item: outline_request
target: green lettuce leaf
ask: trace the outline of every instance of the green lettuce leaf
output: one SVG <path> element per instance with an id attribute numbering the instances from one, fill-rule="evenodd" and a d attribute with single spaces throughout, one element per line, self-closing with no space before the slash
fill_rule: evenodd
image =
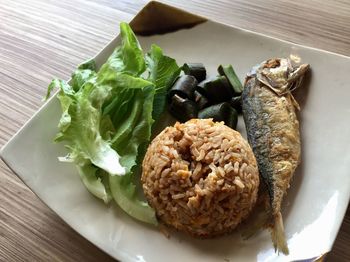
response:
<path id="1" fill-rule="evenodd" d="M 135 76 L 140 76 L 144 72 L 146 67 L 143 52 L 139 43 L 135 35 L 130 27 L 127 23 L 122 22 L 120 24 L 121 46 L 116 48 L 103 67 L 106 66 L 114 68 L 115 71 L 122 72 Z"/>
<path id="2" fill-rule="evenodd" d="M 151 129 L 153 121 L 152 116 L 152 109 L 155 90 L 155 85 L 149 81 L 123 73 L 116 72 L 113 67 L 105 67 L 98 75 L 97 84 L 106 87 L 110 86 L 112 95 L 110 100 L 104 104 L 103 115 L 109 117 L 114 126 L 115 131 L 111 139 L 112 148 L 116 150 L 121 156 L 120 163 L 126 169 L 126 173 L 124 177 L 114 176 L 109 176 L 110 189 L 113 197 L 117 204 L 127 213 L 131 216 L 141 221 L 156 224 L 157 222 L 154 211 L 146 202 L 139 199 L 136 191 L 134 166 L 136 166 L 141 146 L 149 142 L 151 134 Z"/>
<path id="3" fill-rule="evenodd" d="M 91 193 L 98 198 L 102 199 L 105 203 L 109 203 L 112 198 L 111 192 L 110 190 L 108 178 L 108 174 L 87 161 L 83 164 L 84 163 L 77 164 L 78 170 L 80 176 L 82 181 L 90 193 Z"/>
<path id="4" fill-rule="evenodd" d="M 129 172 L 136 165 L 136 161 L 139 146 L 149 141 L 151 134 L 151 127 L 153 123 L 152 114 L 152 110 L 155 87 L 153 83 L 143 79 L 122 73 L 118 73 L 111 68 L 104 70 L 103 74 L 98 74 L 97 81 L 97 85 L 107 89 L 111 90 L 111 98 L 104 103 L 102 115 L 107 117 L 108 116 L 115 129 L 110 141 L 112 148 L 120 154 L 123 167 Z"/>
<path id="5" fill-rule="evenodd" d="M 80 88 L 90 79 L 94 78 L 96 75 L 96 65 L 94 60 L 90 59 L 79 65 L 72 75 L 72 77 L 70 83 L 74 91 L 79 91 Z"/>
<path id="6" fill-rule="evenodd" d="M 82 63 L 78 66 L 78 69 L 82 70 L 87 69 L 92 70 L 90 71 L 95 71 L 96 73 L 96 64 L 94 59 L 90 59 Z"/>
<path id="7" fill-rule="evenodd" d="M 60 157 L 61 161 L 72 162 L 77 166 L 82 182 L 91 193 L 107 203 L 113 198 L 120 207 L 131 216 L 141 221 L 153 224 L 157 224 L 154 210 L 144 201 L 137 194 L 139 183 L 140 164 L 150 140 L 153 122 L 158 120 L 165 108 L 166 95 L 167 91 L 181 71 L 175 60 L 164 55 L 160 47 L 153 45 L 149 53 L 145 56 L 135 35 L 128 24 L 120 23 L 121 45 L 117 48 L 98 72 L 94 60 L 90 60 L 81 64 L 73 74 L 69 84 L 60 80 L 53 80 L 47 91 L 47 99 L 55 86 L 59 89 L 58 98 L 61 104 L 62 114 L 58 127 L 59 132 L 54 140 L 58 142 L 64 141 L 69 152 L 65 157 Z M 147 69 L 148 77 L 143 76 Z"/>
<path id="8" fill-rule="evenodd" d="M 125 175 L 125 168 L 120 165 L 120 157 L 116 151 L 112 149 L 110 143 L 102 138 L 100 131 L 100 125 L 102 113 L 102 106 L 104 102 L 111 94 L 111 90 L 99 86 L 91 82 L 84 83 L 84 88 L 76 92 L 65 82 L 54 80 L 54 84 L 59 84 L 60 91 L 57 98 L 60 100 L 63 113 L 58 126 L 60 131 L 55 141 L 65 141 L 69 142 L 69 146 L 72 152 L 65 158 L 77 163 L 77 159 L 81 158 L 90 160 L 92 164 L 104 170 L 112 175 Z"/>
<path id="9" fill-rule="evenodd" d="M 96 77 L 96 72 L 89 69 L 78 69 L 72 74 L 72 78 L 70 83 L 72 87 L 75 92 L 79 91 L 83 86 L 84 84 L 95 77 Z"/>
<path id="10" fill-rule="evenodd" d="M 150 74 L 148 80 L 154 82 L 156 86 L 156 92 L 154 100 L 153 111 L 153 119 L 157 120 L 165 109 L 166 101 L 166 95 L 168 90 L 174 82 L 181 72 L 181 68 L 177 65 L 176 60 L 167 56 L 163 55 L 162 49 L 158 45 L 152 44 L 150 52 L 146 56 L 147 68 Z"/>

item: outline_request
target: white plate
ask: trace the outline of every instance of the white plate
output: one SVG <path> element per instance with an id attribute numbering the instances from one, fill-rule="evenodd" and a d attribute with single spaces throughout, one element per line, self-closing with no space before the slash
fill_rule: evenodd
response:
<path id="1" fill-rule="evenodd" d="M 302 164 L 298 169 L 288 195 L 284 203 L 283 213 L 290 252 L 288 257 L 275 254 L 267 232 L 263 232 L 246 242 L 241 241 L 238 233 L 210 240 L 196 240 L 181 234 L 173 234 L 169 240 L 157 230 L 132 219 L 115 206 L 107 206 L 89 194 L 81 182 L 73 165 L 58 162 L 57 157 L 66 153 L 63 146 L 51 142 L 57 131 L 56 127 L 60 116 L 60 109 L 56 98 L 51 99 L 40 110 L 10 141 L 2 150 L 1 155 L 4 160 L 11 168 L 39 197 L 74 229 L 110 255 L 123 261 L 256 261 L 287 261 L 314 258 L 330 250 L 342 221 L 349 200 L 350 190 L 350 152 L 348 148 L 350 141 L 350 125 L 348 119 L 350 111 L 350 90 L 348 86 L 350 78 L 350 58 L 285 42 L 213 22 L 207 22 L 193 28 L 163 35 L 139 38 L 144 50 L 148 50 L 151 43 L 156 43 L 164 49 L 165 53 L 175 58 L 180 64 L 184 62 L 203 62 L 211 74 L 215 74 L 218 64 L 233 64 L 240 78 L 244 79 L 245 73 L 254 65 L 268 58 L 289 56 L 291 54 L 300 56 L 303 62 L 311 63 L 312 75 L 299 92 L 298 98 L 301 104 Z M 96 58 L 99 65 L 110 55 L 118 40 L 116 37 Z"/>

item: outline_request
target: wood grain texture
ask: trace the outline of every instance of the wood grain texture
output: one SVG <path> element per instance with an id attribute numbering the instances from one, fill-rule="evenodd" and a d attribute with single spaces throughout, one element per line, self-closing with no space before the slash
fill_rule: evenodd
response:
<path id="1" fill-rule="evenodd" d="M 118 33 L 118 22 L 129 21 L 148 1 L 110 0 L 0 0 L 0 147 L 2 147 L 42 104 L 41 99 L 45 93 L 46 87 L 53 77 L 68 79 L 71 71 L 80 62 L 94 55 L 111 39 Z M 209 1 L 195 0 L 165 0 L 165 2 L 217 21 L 270 35 L 294 42 L 328 50 L 350 56 L 350 2 L 345 0 L 324 1 L 320 0 L 282 0 L 278 1 L 266 0 L 213 0 Z M 4 164 L 0 161 L 0 261 L 112 261 L 112 259 L 76 233 L 60 219 L 35 196 Z M 350 210 L 348 210 L 332 252 L 328 256 L 328 261 L 350 261 Z"/>

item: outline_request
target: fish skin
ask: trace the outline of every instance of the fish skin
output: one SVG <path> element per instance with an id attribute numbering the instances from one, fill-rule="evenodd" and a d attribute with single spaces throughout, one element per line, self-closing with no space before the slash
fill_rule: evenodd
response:
<path id="1" fill-rule="evenodd" d="M 295 170 L 300 161 L 301 149 L 300 142 L 299 123 L 295 110 L 300 108 L 290 92 L 301 84 L 303 76 L 310 66 L 306 64 L 295 66 L 292 65 L 292 60 L 281 58 L 276 58 L 265 61 L 259 65 L 254 67 L 251 72 L 247 75 L 242 96 L 242 110 L 247 132 L 248 141 L 250 144 L 256 157 L 261 178 L 266 184 L 268 191 L 270 204 L 269 210 L 271 217 L 271 233 L 275 248 L 287 254 L 288 250 L 284 235 L 283 222 L 280 211 L 283 198 L 289 186 Z"/>

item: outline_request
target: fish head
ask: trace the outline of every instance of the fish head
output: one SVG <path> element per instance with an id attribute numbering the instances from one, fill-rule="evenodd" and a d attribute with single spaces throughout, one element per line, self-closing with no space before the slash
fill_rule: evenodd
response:
<path id="1" fill-rule="evenodd" d="M 304 75 L 309 68 L 309 64 L 297 64 L 293 61 L 287 58 L 274 58 L 265 61 L 258 66 L 253 68 L 252 72 L 249 74 L 255 74 L 258 80 L 266 86 L 272 89 L 277 95 L 281 96 L 286 94 L 297 88 L 301 83 Z"/>

